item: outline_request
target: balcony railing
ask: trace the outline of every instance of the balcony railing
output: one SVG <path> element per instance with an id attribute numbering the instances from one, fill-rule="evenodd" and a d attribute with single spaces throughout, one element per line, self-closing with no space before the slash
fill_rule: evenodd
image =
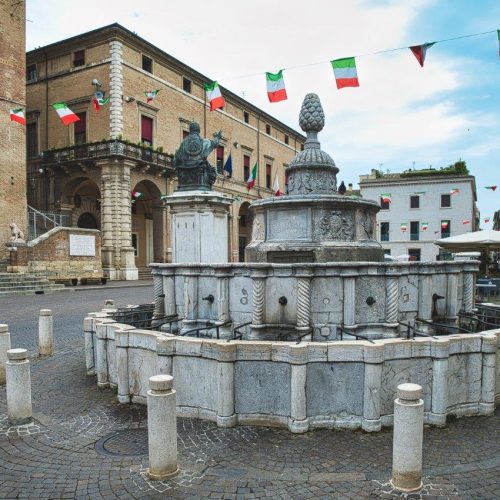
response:
<path id="1" fill-rule="evenodd" d="M 173 156 L 169 154 L 153 150 L 148 147 L 133 144 L 120 140 L 109 140 L 98 142 L 79 145 L 74 145 L 63 148 L 44 151 L 42 155 L 42 160 L 45 165 L 58 165 L 67 164 L 71 162 L 82 162 L 111 157 L 121 157 L 134 160 L 152 166 L 156 166 L 173 172 L 172 162 Z"/>
<path id="2" fill-rule="evenodd" d="M 413 241 L 418 241 L 419 239 L 419 233 L 410 233 L 410 240 Z"/>
<path id="3" fill-rule="evenodd" d="M 389 241 L 389 234 L 381 234 L 381 241 Z"/>

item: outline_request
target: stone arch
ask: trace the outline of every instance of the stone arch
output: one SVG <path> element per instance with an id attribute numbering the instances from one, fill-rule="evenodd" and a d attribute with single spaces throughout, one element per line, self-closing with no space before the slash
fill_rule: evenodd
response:
<path id="1" fill-rule="evenodd" d="M 77 227 L 81 228 L 90 229 L 98 229 L 98 222 L 97 220 L 92 213 L 88 212 L 83 212 L 79 217 L 77 223 Z"/>
<path id="2" fill-rule="evenodd" d="M 165 262 L 165 249 L 166 223 L 160 189 L 156 183 L 148 179 L 139 179 L 132 189 L 132 192 L 137 192 L 143 195 L 132 199 L 132 244 L 135 250 L 136 264 L 137 268 L 144 268 L 151 262 Z"/>
<path id="3" fill-rule="evenodd" d="M 244 263 L 245 259 L 245 254 L 244 250 L 246 246 L 250 243 L 251 239 L 251 222 L 249 214 L 250 202 L 244 202 L 239 206 L 238 217 L 238 239 L 239 261 Z"/>
<path id="4" fill-rule="evenodd" d="M 90 214 L 96 221 L 98 230 L 101 226 L 101 221 L 100 198 L 101 196 L 99 187 L 95 181 L 87 177 L 78 177 L 70 180 L 64 187 L 63 194 L 68 206 L 71 205 L 71 210 L 72 226 L 77 227 L 81 216 L 86 213 Z"/>

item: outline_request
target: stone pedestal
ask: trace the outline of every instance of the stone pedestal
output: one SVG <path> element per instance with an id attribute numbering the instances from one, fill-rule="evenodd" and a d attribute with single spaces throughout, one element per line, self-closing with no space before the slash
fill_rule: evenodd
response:
<path id="1" fill-rule="evenodd" d="M 172 263 L 224 263 L 229 262 L 229 228 L 228 219 L 232 198 L 210 191 L 181 191 L 167 197 L 165 202 L 170 208 L 171 215 L 172 253 Z"/>
<path id="2" fill-rule="evenodd" d="M 41 309 L 39 315 L 39 335 L 38 348 L 40 356 L 49 356 L 53 355 L 54 344 L 53 343 L 53 320 L 52 311 L 49 309 Z"/>
<path id="3" fill-rule="evenodd" d="M 31 422 L 32 418 L 31 386 L 30 371 L 30 364 L 27 355 L 27 349 L 11 349 L 7 351 L 8 360 L 6 364 L 6 383 L 8 421 L 12 425 L 23 425 Z"/>

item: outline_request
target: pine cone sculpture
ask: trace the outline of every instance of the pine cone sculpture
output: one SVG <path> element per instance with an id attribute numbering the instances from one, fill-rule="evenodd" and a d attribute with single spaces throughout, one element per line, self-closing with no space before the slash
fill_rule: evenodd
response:
<path id="1" fill-rule="evenodd" d="M 325 118 L 318 94 L 310 93 L 305 96 L 299 117 L 299 125 L 304 132 L 312 131 L 319 132 L 323 129 Z"/>

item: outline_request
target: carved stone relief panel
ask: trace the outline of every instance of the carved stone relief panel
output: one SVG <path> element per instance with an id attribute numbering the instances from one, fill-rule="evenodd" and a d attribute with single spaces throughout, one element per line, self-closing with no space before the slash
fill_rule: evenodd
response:
<path id="1" fill-rule="evenodd" d="M 332 211 L 320 211 L 315 214 L 314 233 L 314 239 L 317 241 L 354 241 L 355 230 L 353 217 L 352 213 L 339 210 L 334 210 Z"/>

